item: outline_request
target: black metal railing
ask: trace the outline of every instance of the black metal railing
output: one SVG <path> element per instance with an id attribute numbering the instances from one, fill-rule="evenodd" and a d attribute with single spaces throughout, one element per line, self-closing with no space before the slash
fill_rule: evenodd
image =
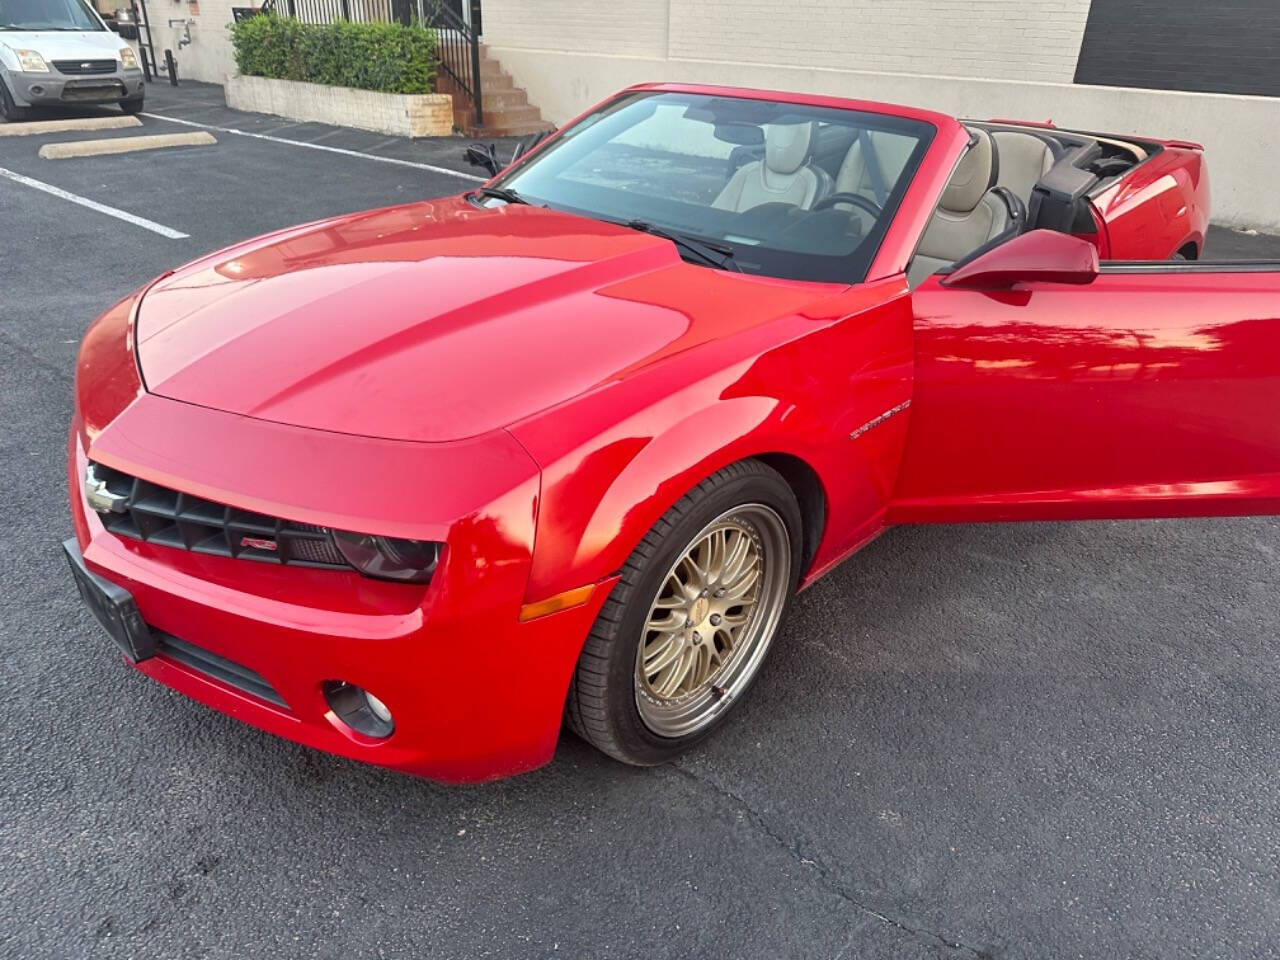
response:
<path id="1" fill-rule="evenodd" d="M 417 0 L 422 22 L 436 29 L 440 68 L 458 89 L 471 100 L 476 126 L 483 126 L 482 82 L 478 32 L 458 13 L 443 3 Z"/>
<path id="2" fill-rule="evenodd" d="M 455 88 L 471 102 L 477 127 L 483 124 L 481 63 L 478 32 L 461 14 L 460 0 L 266 0 L 260 10 L 294 18 L 305 23 L 322 24 L 340 21 L 398 23 L 408 25 L 416 21 L 436 32 L 439 67 Z"/>
<path id="3" fill-rule="evenodd" d="M 324 24 L 341 21 L 364 22 L 409 22 L 409 18 L 397 16 L 396 6 L 410 7 L 410 3 L 394 0 L 272 0 L 272 11 L 279 15 L 291 17 L 305 23 Z"/>

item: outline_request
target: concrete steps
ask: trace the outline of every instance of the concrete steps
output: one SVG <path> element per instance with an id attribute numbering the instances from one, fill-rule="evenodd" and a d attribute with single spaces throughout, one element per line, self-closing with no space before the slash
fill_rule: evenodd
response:
<path id="1" fill-rule="evenodd" d="M 529 103 L 526 91 L 516 85 L 513 79 L 483 45 L 479 48 L 483 114 L 483 125 L 477 125 L 470 98 L 443 71 L 437 75 L 437 89 L 454 97 L 454 126 L 470 136 L 484 137 L 522 136 L 553 129 L 553 125 L 543 119 L 538 108 Z"/>

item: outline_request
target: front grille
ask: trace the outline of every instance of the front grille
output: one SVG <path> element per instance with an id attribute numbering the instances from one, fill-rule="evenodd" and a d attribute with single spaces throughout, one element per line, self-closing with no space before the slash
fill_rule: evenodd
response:
<path id="1" fill-rule="evenodd" d="M 265 678 L 251 669 L 166 633 L 153 629 L 158 651 L 165 656 L 194 670 L 282 708 L 288 709 L 287 703 Z"/>
<path id="2" fill-rule="evenodd" d="M 68 75 L 81 75 L 108 74 L 114 72 L 118 66 L 118 61 L 111 59 L 99 59 L 95 60 L 56 60 L 52 62 L 54 67 L 61 73 Z"/>
<path id="3" fill-rule="evenodd" d="M 114 535 L 201 553 L 298 566 L 351 569 L 326 528 L 241 510 L 154 484 L 96 463 L 92 468 L 112 496 L 124 498 L 118 511 L 97 513 L 106 529 Z"/>

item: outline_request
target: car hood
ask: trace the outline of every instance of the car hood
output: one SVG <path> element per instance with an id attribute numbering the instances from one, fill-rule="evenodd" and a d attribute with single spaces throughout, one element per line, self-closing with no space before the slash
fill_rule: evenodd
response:
<path id="1" fill-rule="evenodd" d="M 390 439 L 443 442 L 475 436 L 539 412 L 663 357 L 797 309 L 825 287 L 749 277 L 684 263 L 666 240 L 590 219 L 520 205 L 482 210 L 457 197 L 343 217 L 273 234 L 204 258 L 159 281 L 144 295 L 136 321 L 137 350 L 146 388 L 168 398 L 280 423 Z"/>
<path id="2" fill-rule="evenodd" d="M 0 42 L 12 50 L 23 49 L 34 50 L 47 60 L 53 60 L 113 57 L 119 59 L 118 51 L 126 44 L 112 31 L 24 31 L 0 34 Z"/>

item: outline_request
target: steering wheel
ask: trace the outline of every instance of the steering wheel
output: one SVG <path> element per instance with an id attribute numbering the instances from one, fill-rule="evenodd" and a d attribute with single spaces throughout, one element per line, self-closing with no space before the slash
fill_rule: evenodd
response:
<path id="1" fill-rule="evenodd" d="M 832 207 L 838 203 L 847 203 L 860 207 L 874 218 L 879 218 L 883 212 L 883 207 L 861 194 L 850 192 L 836 192 L 815 203 L 810 209 L 814 212 Z"/>

